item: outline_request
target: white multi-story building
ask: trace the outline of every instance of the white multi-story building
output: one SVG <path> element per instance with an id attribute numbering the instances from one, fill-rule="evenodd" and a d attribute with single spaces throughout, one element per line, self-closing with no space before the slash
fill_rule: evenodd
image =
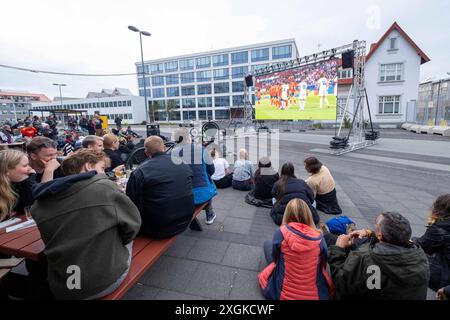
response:
<path id="1" fill-rule="evenodd" d="M 276 63 L 298 58 L 299 55 L 295 39 L 284 40 L 186 55 L 147 61 L 144 62 L 144 73 L 151 75 L 144 78 L 150 105 L 150 117 L 154 117 L 156 121 L 170 121 L 174 122 L 187 120 L 226 119 L 243 117 L 244 95 L 244 78 L 250 71 Z M 138 75 L 139 96 L 144 96 L 144 80 L 141 67 L 142 63 L 138 62 L 136 66 Z"/>
<path id="2" fill-rule="evenodd" d="M 114 124 L 115 117 L 120 117 L 124 123 L 133 124 L 140 124 L 146 120 L 144 105 L 144 97 L 135 96 L 127 89 L 117 88 L 113 90 L 104 89 L 100 92 L 89 92 L 86 98 L 74 99 L 55 99 L 49 102 L 37 102 L 32 104 L 33 115 L 42 116 L 48 116 L 51 111 L 62 110 L 86 111 L 87 116 L 92 116 L 96 114 L 107 116 L 109 124 Z"/>
<path id="3" fill-rule="evenodd" d="M 420 78 L 420 66 L 429 61 L 429 57 L 424 53 L 399 25 L 395 22 L 385 33 L 378 42 L 371 45 L 370 50 L 366 57 L 365 76 L 365 83 L 371 111 L 372 121 L 379 127 L 399 127 L 402 123 L 415 120 Z M 338 102 L 341 107 L 345 105 L 352 80 L 353 74 L 351 69 L 339 70 L 338 95 Z M 367 106 L 364 117 L 368 119 Z"/>

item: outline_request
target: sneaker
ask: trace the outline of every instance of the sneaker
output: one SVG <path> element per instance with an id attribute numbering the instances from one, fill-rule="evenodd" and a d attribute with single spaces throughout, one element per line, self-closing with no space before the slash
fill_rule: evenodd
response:
<path id="1" fill-rule="evenodd" d="M 206 219 L 205 224 L 210 225 L 213 223 L 216 218 L 216 214 L 213 212 L 207 212 L 206 214 L 207 218 Z"/>

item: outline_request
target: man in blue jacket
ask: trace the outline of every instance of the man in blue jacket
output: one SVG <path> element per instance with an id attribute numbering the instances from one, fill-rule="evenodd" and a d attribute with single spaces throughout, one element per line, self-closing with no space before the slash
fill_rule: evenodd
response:
<path id="1" fill-rule="evenodd" d="M 179 144 L 172 150 L 171 157 L 173 162 L 178 164 L 185 163 L 191 166 L 193 174 L 193 185 L 194 201 L 196 206 L 207 202 L 205 209 L 206 213 L 206 219 L 205 223 L 209 225 L 213 223 L 216 217 L 212 207 L 212 198 L 217 195 L 217 189 L 211 177 L 214 173 L 215 169 L 211 156 L 203 146 L 192 143 L 192 140 L 189 131 L 185 128 L 179 128 L 175 133 L 175 141 Z"/>

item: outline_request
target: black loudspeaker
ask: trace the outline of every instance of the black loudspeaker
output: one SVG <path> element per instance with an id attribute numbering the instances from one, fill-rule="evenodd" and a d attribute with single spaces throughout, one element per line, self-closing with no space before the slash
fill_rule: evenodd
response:
<path id="1" fill-rule="evenodd" d="M 354 53 L 353 49 L 352 51 L 348 51 L 343 53 L 342 56 L 342 69 L 353 68 Z"/>
<path id="2" fill-rule="evenodd" d="M 252 87 L 253 85 L 253 76 L 249 75 L 245 77 L 246 86 L 248 87 Z"/>

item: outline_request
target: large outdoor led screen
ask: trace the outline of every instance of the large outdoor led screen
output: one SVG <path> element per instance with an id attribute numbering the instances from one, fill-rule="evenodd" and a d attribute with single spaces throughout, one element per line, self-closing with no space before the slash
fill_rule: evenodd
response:
<path id="1" fill-rule="evenodd" d="M 256 77 L 255 92 L 255 119 L 260 120 L 336 120 L 337 84 L 337 59 L 330 60 L 316 63 L 285 71 L 278 72 Z"/>

